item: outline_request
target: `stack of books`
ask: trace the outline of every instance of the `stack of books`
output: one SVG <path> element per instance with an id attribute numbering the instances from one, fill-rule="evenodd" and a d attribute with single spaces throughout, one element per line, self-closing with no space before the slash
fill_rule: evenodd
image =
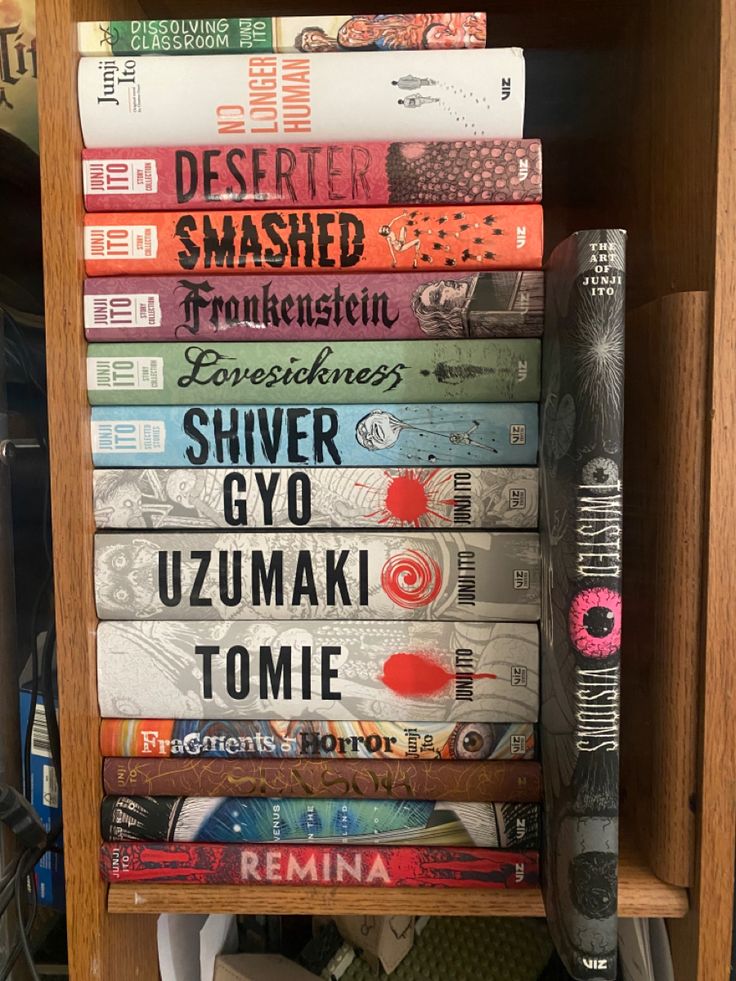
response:
<path id="1" fill-rule="evenodd" d="M 102 872 L 111 880 L 232 881 L 516 887 L 537 883 L 541 784 L 537 749 L 540 590 L 537 454 L 543 308 L 541 146 L 523 134 L 524 58 L 519 49 L 467 50 L 483 43 L 485 19 L 480 13 L 326 18 L 330 50 L 205 55 L 162 47 L 182 38 L 180 21 L 80 27 L 79 99 L 85 144 L 85 321 L 94 462 L 99 693 L 104 764 Z M 293 34 L 294 46 L 314 44 L 319 17 Z M 345 52 L 355 32 L 376 51 Z M 231 49 L 241 34 L 225 20 Z"/>

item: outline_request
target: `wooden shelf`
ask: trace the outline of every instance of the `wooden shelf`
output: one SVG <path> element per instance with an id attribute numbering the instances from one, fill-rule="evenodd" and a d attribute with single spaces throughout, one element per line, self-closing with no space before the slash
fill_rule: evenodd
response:
<path id="1" fill-rule="evenodd" d="M 248 886 L 206 886 L 144 883 L 140 884 L 111 885 L 108 892 L 107 908 L 110 913 L 152 914 L 167 913 L 244 913 L 278 914 L 287 910 L 291 914 L 331 914 L 338 910 L 343 914 L 383 914 L 477 916 L 544 916 L 542 897 L 539 889 L 505 890 L 352 887 Z M 666 883 L 656 877 L 636 850 L 623 842 L 620 865 L 619 912 L 623 916 L 679 918 L 688 914 L 687 890 Z"/>

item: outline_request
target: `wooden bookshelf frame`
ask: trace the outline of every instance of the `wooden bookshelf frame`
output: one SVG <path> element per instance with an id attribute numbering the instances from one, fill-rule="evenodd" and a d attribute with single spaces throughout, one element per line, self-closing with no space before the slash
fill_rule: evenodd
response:
<path id="1" fill-rule="evenodd" d="M 614 225 L 630 229 L 630 301 L 625 585 L 627 609 L 622 716 L 622 846 L 620 913 L 669 917 L 678 981 L 726 979 L 729 967 L 734 857 L 736 728 L 731 721 L 736 665 L 730 642 L 730 593 L 736 549 L 736 425 L 732 380 L 736 377 L 736 224 L 736 165 L 731 159 L 736 140 L 736 0 L 496 0 L 488 5 L 491 43 L 531 47 L 527 131 L 545 140 L 545 204 L 548 246 L 575 228 Z M 71 977 L 77 981 L 156 979 L 155 914 L 162 911 L 355 912 L 409 912 L 454 915 L 541 915 L 541 895 L 394 889 L 337 890 L 294 887 L 103 886 L 97 874 L 101 791 L 94 639 L 97 620 L 93 601 L 91 479 L 81 306 L 82 294 L 80 135 L 76 106 L 75 21 L 143 16 L 202 16 L 196 0 L 39 0 L 37 8 L 51 465 Z M 256 3 L 249 13 L 365 9 L 362 3 Z M 206 14 L 238 14 L 235 0 L 213 0 Z M 442 9 L 447 3 L 429 0 L 427 9 Z"/>

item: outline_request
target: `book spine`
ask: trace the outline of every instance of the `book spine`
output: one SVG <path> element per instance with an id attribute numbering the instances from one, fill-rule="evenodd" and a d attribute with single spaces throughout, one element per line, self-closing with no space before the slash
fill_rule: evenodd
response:
<path id="1" fill-rule="evenodd" d="M 541 480 L 546 578 L 543 623 L 544 690 L 556 695 L 543 701 L 541 733 L 546 782 L 546 889 L 550 931 L 568 971 L 578 979 L 616 979 L 617 903 L 621 606 L 625 259 L 625 232 L 613 230 L 579 232 L 560 246 L 552 256 L 548 273 L 549 313 L 545 345 L 545 369 Z M 557 519 L 563 512 L 569 519 L 561 529 Z"/>
<path id="2" fill-rule="evenodd" d="M 314 720 L 308 721 L 230 720 L 132 719 L 102 718 L 100 729 L 100 752 L 103 757 L 244 758 L 252 757 L 382 759 L 453 759 L 530 760 L 535 758 L 536 726 L 524 723 L 446 723 L 365 721 L 345 722 Z"/>
<path id="3" fill-rule="evenodd" d="M 100 623 L 97 634 L 98 696 L 103 717 L 159 718 L 168 711 L 177 718 L 211 719 L 318 720 L 333 722 L 358 722 L 369 704 L 378 719 L 413 718 L 442 723 L 536 722 L 539 704 L 539 635 L 536 623 L 429 622 L 394 620 L 390 622 L 271 621 L 256 618 L 252 621 L 157 622 L 121 621 Z M 98 562 L 98 597 L 127 589 L 118 576 L 114 580 Z M 126 616 L 150 613 L 128 591 L 130 601 Z M 477 726 L 469 725 L 470 744 L 484 757 Z M 129 557 L 112 545 L 112 568 Z M 145 551 L 154 578 L 157 562 Z M 194 611 L 200 617 L 206 608 L 196 607 Z"/>
<path id="4" fill-rule="evenodd" d="M 87 393 L 91 404 L 180 404 L 190 402 L 194 391 L 209 405 L 233 400 L 279 406 L 301 400 L 339 404 L 363 402 L 373 394 L 386 404 L 456 402 L 531 402 L 539 399 L 541 342 L 534 339 L 462 340 L 456 341 L 397 341 L 388 346 L 380 341 L 326 343 L 310 341 L 284 343 L 148 344 L 94 344 L 87 347 Z"/>
<path id="5" fill-rule="evenodd" d="M 479 140 L 396 142 L 383 141 L 309 145 L 285 144 L 179 147 L 114 148 L 83 151 L 83 186 L 86 210 L 93 212 L 122 211 L 228 210 L 239 205 L 253 209 L 303 207 L 320 208 L 402 205 L 444 205 L 540 203 L 542 199 L 542 161 L 540 140 L 491 139 Z"/>
<path id="6" fill-rule="evenodd" d="M 287 845 L 197 844 L 128 842 L 124 843 L 104 843 L 101 848 L 101 874 L 105 881 L 117 883 L 134 882 L 186 882 L 202 884 L 262 884 L 332 886 L 428 886 L 444 888 L 522 888 L 538 885 L 538 853 L 532 850 L 522 852 L 476 848 L 413 846 L 384 847 L 328 845 Z"/>
<path id="7" fill-rule="evenodd" d="M 307 844 L 311 841 L 352 844 L 435 845 L 459 845 L 493 848 L 539 849 L 539 805 L 523 803 L 463 803 L 424 801 L 362 800 L 349 798 L 171 797 L 106 796 L 101 805 L 101 834 L 104 841 L 262 842 Z"/>
<path id="8" fill-rule="evenodd" d="M 445 528 L 492 529 L 499 528 L 536 529 L 538 512 L 538 471 L 534 468 L 409 468 L 366 468 L 235 470 L 136 469 L 100 469 L 93 471 L 93 500 L 96 525 L 99 529 L 294 528 Z"/>
<path id="9" fill-rule="evenodd" d="M 483 48 L 486 40 L 486 12 L 415 14 L 312 15 L 308 16 L 95 21 L 78 23 L 78 50 L 82 56 L 100 56 L 193 55 L 205 53 L 341 52 L 353 49 L 378 51 L 465 48 Z"/>
<path id="10" fill-rule="evenodd" d="M 404 340 L 539 336 L 542 332 L 544 311 L 544 274 L 540 271 L 502 271 L 462 274 L 439 268 L 436 272 L 378 273 L 363 276 L 348 273 L 282 276 L 276 279 L 237 275 L 226 277 L 190 277 L 98 278 L 85 280 L 84 315 L 86 337 L 90 341 L 232 341 L 307 340 L 330 341 Z"/>
<path id="11" fill-rule="evenodd" d="M 264 616 L 276 619 L 353 620 L 533 621 L 539 619 L 540 581 L 539 536 L 530 532 L 458 532 L 425 530 L 393 532 L 281 532 L 97 533 L 95 537 L 95 569 L 97 608 L 100 619 L 261 620 Z M 358 635 L 366 633 L 362 625 L 353 627 Z M 336 641 L 348 625 L 341 623 Z M 141 715 L 161 715 L 149 710 Z M 383 717 L 403 717 L 395 713 Z"/>
<path id="12" fill-rule="evenodd" d="M 314 406 L 261 406 L 233 405 L 214 407 L 208 405 L 93 407 L 90 430 L 95 467 L 266 467 L 307 465 L 311 467 L 444 466 L 533 466 L 537 463 L 538 407 L 533 403 L 460 403 L 434 404 Z"/>
<path id="13" fill-rule="evenodd" d="M 78 98 L 84 143 L 87 148 L 107 148 L 251 144 L 313 144 L 381 140 L 393 141 L 522 138 L 525 89 L 524 55 L 519 48 L 499 48 L 490 50 L 438 51 L 395 51 L 370 58 L 363 52 L 284 54 L 195 55 L 189 58 L 164 57 L 91 57 L 79 59 Z M 181 111 L 182 92 L 186 100 L 186 112 Z"/>
<path id="14" fill-rule="evenodd" d="M 540 269 L 542 260 L 543 216 L 541 205 L 517 205 L 422 206 L 410 209 L 400 207 L 313 210 L 112 212 L 87 214 L 84 219 L 84 257 L 87 276 L 101 276 L 194 273 L 212 275 L 262 271 L 275 276 L 293 272 L 317 273 L 332 269 L 372 272 L 460 269 L 466 271 Z"/>

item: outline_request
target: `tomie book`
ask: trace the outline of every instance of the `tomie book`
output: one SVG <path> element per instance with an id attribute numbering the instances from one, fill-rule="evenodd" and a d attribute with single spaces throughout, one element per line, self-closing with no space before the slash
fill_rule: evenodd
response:
<path id="1" fill-rule="evenodd" d="M 533 621 L 539 619 L 539 537 L 533 532 L 397 531 L 367 532 L 153 532 L 102 532 L 95 535 L 95 581 L 98 615 L 103 619 L 261 620 L 265 618 L 325 620 L 484 620 Z M 356 623 L 356 640 L 368 632 Z M 348 630 L 344 621 L 336 632 Z"/>
<path id="2" fill-rule="evenodd" d="M 492 50 L 391 52 L 368 58 L 362 53 L 198 55 L 190 58 L 152 57 L 93 57 L 79 59 L 78 96 L 84 142 L 87 147 L 185 146 L 242 143 L 324 143 L 380 140 L 522 138 L 525 91 L 524 55 L 518 48 Z"/>
<path id="3" fill-rule="evenodd" d="M 541 144 L 539 140 L 472 140 L 397 142 L 382 141 L 308 145 L 251 145 L 83 150 L 83 179 L 85 206 L 89 211 L 116 211 L 196 209 L 229 209 L 239 204 L 254 208 L 323 207 L 441 204 L 538 203 L 542 198 Z"/>
<path id="4" fill-rule="evenodd" d="M 491 339 L 486 340 L 398 341 L 390 345 L 380 341 L 367 341 L 359 345 L 346 342 L 240 343 L 100 344 L 87 347 L 87 385 L 90 404 L 187 404 L 195 398 L 212 404 L 234 401 L 281 405 L 297 401 L 345 403 L 363 402 L 375 396 L 385 403 L 532 401 L 539 399 L 541 341 L 533 339 Z"/>
<path id="5" fill-rule="evenodd" d="M 85 280 L 84 317 L 86 335 L 89 341 L 298 340 L 370 340 L 479 337 L 532 337 L 542 333 L 544 305 L 543 273 L 539 271 L 497 271 L 471 274 L 439 270 L 432 272 L 387 273 L 362 276 L 348 273 L 286 276 L 274 278 L 253 276 L 98 278 Z"/>
<path id="6" fill-rule="evenodd" d="M 104 718 L 100 727 L 100 754 L 109 757 L 137 757 L 246 758 L 253 756 L 380 759 L 385 758 L 430 759 L 535 759 L 536 728 L 533 724 L 480 722 L 457 723 L 295 720 L 116 719 Z"/>
<path id="7" fill-rule="evenodd" d="M 369 800 L 230 797 L 150 797 L 108 796 L 102 802 L 101 831 L 104 841 L 283 842 L 307 843 L 313 840 L 334 843 L 462 845 L 495 848 L 539 848 L 539 807 L 533 804 Z"/>
<path id="8" fill-rule="evenodd" d="M 150 54 L 189 55 L 210 52 L 235 53 L 307 52 L 412 50 L 484 47 L 486 34 L 486 12 L 438 13 L 343 14 L 306 16 L 94 21 L 78 23 L 78 48 L 81 55 L 145 55 Z"/>
<path id="9" fill-rule="evenodd" d="M 181 882 L 221 884 L 270 883 L 323 886 L 428 886 L 444 888 L 520 888 L 538 885 L 538 852 L 531 850 L 509 852 L 484 848 L 415 846 L 382 847 L 333 845 L 207 844 L 120 842 L 103 844 L 101 850 L 101 873 L 104 880 L 111 882 Z"/>
<path id="10" fill-rule="evenodd" d="M 467 206 L 432 206 L 307 210 L 295 207 L 290 210 L 118 212 L 87 214 L 84 220 L 84 267 L 89 276 L 192 273 L 212 275 L 217 273 L 266 272 L 270 275 L 298 271 L 318 273 L 333 269 L 362 273 L 415 270 L 444 272 L 496 269 L 540 269 L 542 259 L 543 233 L 542 206 L 533 204 L 497 206 L 472 204 Z"/>
<path id="11" fill-rule="evenodd" d="M 393 527 L 536 528 L 538 509 L 538 471 L 534 468 L 479 467 L 475 468 L 337 468 L 245 470 L 144 469 L 96 469 L 93 473 L 94 513 L 98 529 L 183 528 L 374 528 Z"/>
<path id="12" fill-rule="evenodd" d="M 104 717 L 159 717 L 167 711 L 179 718 L 355 721 L 372 714 L 377 718 L 419 718 L 440 722 L 536 722 L 538 711 L 539 641 L 537 624 L 441 623 L 379 623 L 267 621 L 229 623 L 135 622 L 100 623 L 97 636 L 98 689 L 101 712 Z M 485 759 L 475 728 L 469 744 L 477 746 L 476 758 Z"/>
<path id="13" fill-rule="evenodd" d="M 307 466 L 316 467 L 367 466 L 529 466 L 537 463 L 538 407 L 532 403 L 468 403 L 387 405 L 371 403 L 361 405 L 217 406 L 213 405 L 96 407 L 92 409 L 91 432 L 94 465 L 98 467 L 170 467 Z"/>
<path id="14" fill-rule="evenodd" d="M 625 260 L 625 232 L 614 230 L 577 232 L 557 248 L 550 259 L 542 416 L 541 492 L 545 585 L 543 593 L 543 692 L 541 739 L 546 790 L 546 887 L 550 932 L 570 973 L 577 978 L 616 979 L 617 916 L 619 715 L 621 636 L 621 586 Z"/>

